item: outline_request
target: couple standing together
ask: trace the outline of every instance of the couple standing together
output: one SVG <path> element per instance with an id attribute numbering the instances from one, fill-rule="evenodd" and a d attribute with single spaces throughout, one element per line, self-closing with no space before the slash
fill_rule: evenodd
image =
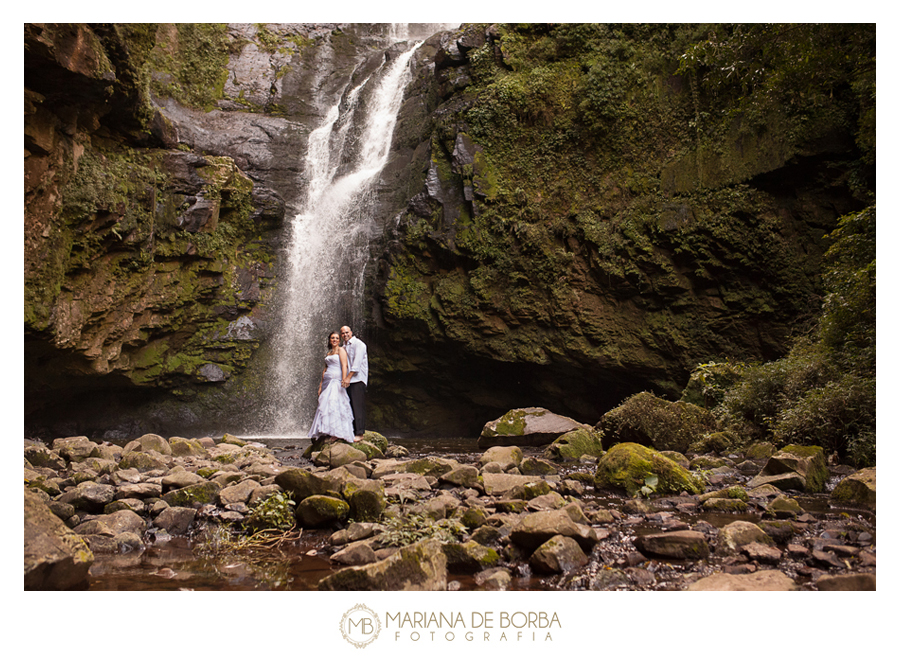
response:
<path id="1" fill-rule="evenodd" d="M 351 443 L 362 440 L 365 430 L 365 398 L 368 375 L 367 347 L 359 338 L 355 337 L 348 326 L 343 326 L 339 332 L 332 332 L 328 337 L 327 352 L 325 358 L 326 365 L 318 388 L 318 405 L 308 436 L 313 439 L 321 437 L 334 437 Z"/>

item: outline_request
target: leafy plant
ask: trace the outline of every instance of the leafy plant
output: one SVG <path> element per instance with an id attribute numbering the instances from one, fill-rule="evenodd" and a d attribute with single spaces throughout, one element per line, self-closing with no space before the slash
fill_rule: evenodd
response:
<path id="1" fill-rule="evenodd" d="M 644 484 L 639 491 L 642 496 L 647 497 L 656 492 L 656 488 L 659 483 L 659 478 L 654 474 L 648 474 L 644 480 Z"/>
<path id="2" fill-rule="evenodd" d="M 406 546 L 427 539 L 436 539 L 443 544 L 456 541 L 465 534 L 465 527 L 458 521 L 451 519 L 435 520 L 419 514 L 409 514 L 391 518 L 385 522 L 385 530 L 379 537 L 381 542 L 389 546 Z"/>
<path id="3" fill-rule="evenodd" d="M 246 522 L 249 527 L 259 529 L 263 528 L 286 529 L 291 529 L 295 525 L 294 510 L 295 502 L 289 492 L 277 492 L 271 495 L 254 507 Z"/>

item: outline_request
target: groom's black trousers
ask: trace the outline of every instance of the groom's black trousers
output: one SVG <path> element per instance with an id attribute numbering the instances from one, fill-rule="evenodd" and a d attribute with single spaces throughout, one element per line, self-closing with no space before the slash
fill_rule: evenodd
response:
<path id="1" fill-rule="evenodd" d="M 363 382 L 350 383 L 347 389 L 354 417 L 353 423 L 354 429 L 354 435 L 359 436 L 365 434 L 366 420 L 365 404 L 366 386 Z"/>

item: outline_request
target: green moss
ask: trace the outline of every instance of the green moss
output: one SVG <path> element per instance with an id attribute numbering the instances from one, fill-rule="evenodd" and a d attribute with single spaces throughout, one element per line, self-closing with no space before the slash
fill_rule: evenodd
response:
<path id="1" fill-rule="evenodd" d="M 158 95 L 169 96 L 188 106 L 208 110 L 213 109 L 215 102 L 223 97 L 228 73 L 227 67 L 230 47 L 226 24 L 206 23 L 186 23 L 161 28 L 158 35 L 158 45 L 150 55 L 148 63 L 152 70 L 162 74 L 153 76 L 151 86 Z"/>
<path id="2" fill-rule="evenodd" d="M 643 487 L 648 476 L 656 476 L 658 483 L 655 490 L 658 494 L 687 492 L 693 494 L 698 494 L 703 490 L 695 478 L 684 468 L 650 448 L 635 443 L 620 443 L 612 447 L 600 460 L 595 476 L 595 484 L 599 487 L 608 487 L 625 489 L 631 495 L 635 495 Z"/>

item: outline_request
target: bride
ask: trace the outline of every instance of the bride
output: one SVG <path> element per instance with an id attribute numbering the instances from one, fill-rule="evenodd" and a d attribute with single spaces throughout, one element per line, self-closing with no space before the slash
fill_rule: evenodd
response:
<path id="1" fill-rule="evenodd" d="M 355 439 L 353 428 L 353 415 L 347 390 L 340 384 L 348 371 L 348 358 L 345 349 L 340 346 L 340 336 L 336 331 L 328 336 L 328 351 L 325 357 L 326 364 L 318 390 L 318 406 L 308 436 L 313 439 L 320 437 L 333 437 L 353 443 Z"/>

